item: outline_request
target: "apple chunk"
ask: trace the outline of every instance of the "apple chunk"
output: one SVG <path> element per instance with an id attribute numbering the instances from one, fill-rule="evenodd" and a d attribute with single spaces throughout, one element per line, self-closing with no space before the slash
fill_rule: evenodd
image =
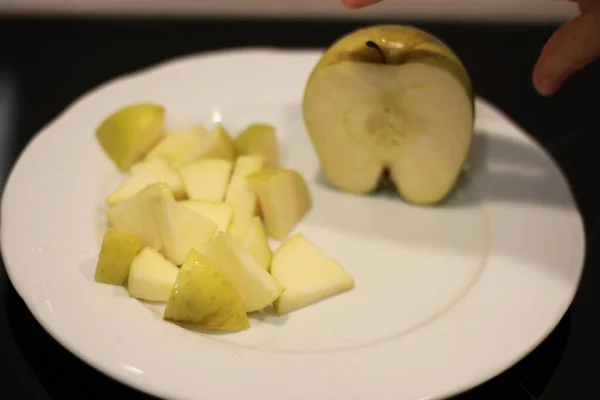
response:
<path id="1" fill-rule="evenodd" d="M 258 198 L 268 234 L 279 241 L 285 239 L 298 223 L 312 207 L 312 198 L 308 187 L 304 179 L 297 171 L 289 169 L 264 169 L 247 177 L 248 182 L 255 192 Z"/>
<path id="2" fill-rule="evenodd" d="M 165 111 L 161 105 L 141 103 L 125 107 L 108 116 L 98 127 L 96 131 L 96 137 L 104 151 L 115 164 L 119 170 L 124 171 L 128 170 L 132 164 L 139 160 L 160 140 L 164 133 Z"/>
<path id="3" fill-rule="evenodd" d="M 244 156 L 239 156 L 236 161 L 230 182 L 225 197 L 225 202 L 231 205 L 234 211 L 233 222 L 238 222 L 242 223 L 248 221 L 257 214 L 258 208 L 258 203 L 256 195 L 246 180 L 247 176 L 263 169 L 264 165 L 264 157 L 256 155 L 248 155 Z"/>
<path id="4" fill-rule="evenodd" d="M 272 252 L 269 243 L 267 234 L 263 223 L 260 217 L 257 216 L 247 223 L 241 223 L 233 224 L 229 227 L 228 231 L 234 239 L 236 239 L 265 269 L 269 270 L 272 257 Z"/>
<path id="5" fill-rule="evenodd" d="M 474 99 L 468 75 L 457 57 L 439 40 L 418 29 L 400 26 L 378 26 L 357 31 L 339 40 L 328 50 L 314 70 L 306 86 L 303 101 L 303 117 L 324 174 L 332 185 L 344 191 L 366 194 L 376 188 L 384 171 L 388 171 L 398 191 L 407 202 L 417 204 L 435 204 L 446 198 L 454 186 L 470 148 L 474 122 Z"/>
<path id="6" fill-rule="evenodd" d="M 193 211 L 201 214 L 215 223 L 218 231 L 227 231 L 233 214 L 233 210 L 229 204 L 222 202 L 215 202 L 192 200 L 189 200 L 180 202 Z"/>
<path id="7" fill-rule="evenodd" d="M 327 255 L 302 234 L 298 233 L 288 239 L 275 251 L 271 266 L 271 274 L 285 289 L 283 293 L 275 302 L 274 306 L 278 314 L 288 313 L 305 307 L 354 288 L 354 278 L 348 274 L 340 264 Z"/>
<path id="8" fill-rule="evenodd" d="M 179 273 L 179 268 L 169 261 L 161 254 L 155 250 L 149 247 L 145 247 L 136 257 L 131 264 L 127 284 L 127 288 L 130 296 L 138 299 L 150 301 L 165 302 L 169 299 L 171 291 Z"/>
<path id="9" fill-rule="evenodd" d="M 194 160 L 203 152 L 208 140 L 208 133 L 202 125 L 195 125 L 184 129 L 168 132 L 158 144 L 147 154 L 146 158 L 161 157 L 167 161 L 171 165 L 176 169 Z"/>
<path id="10" fill-rule="evenodd" d="M 115 285 L 122 285 L 127 278 L 132 263 L 141 246 L 142 240 L 137 236 L 108 227 L 105 233 L 102 244 L 95 272 L 95 279 L 97 282 Z"/>
<path id="11" fill-rule="evenodd" d="M 180 175 L 160 157 L 156 157 L 151 159 L 139 162 L 133 165 L 130 170 L 130 176 L 115 190 L 106 198 L 106 203 L 112 207 L 121 202 L 129 198 L 151 183 L 162 183 L 167 184 L 176 198 L 183 198 L 185 195 L 185 190 Z"/>
<path id="12" fill-rule="evenodd" d="M 250 324 L 241 299 L 236 289 L 221 271 L 197 251 L 192 249 L 181 268 L 171 293 L 164 312 L 163 318 L 169 321 L 184 324 L 188 324 L 207 330 L 240 331 L 250 328 Z"/>
<path id="13" fill-rule="evenodd" d="M 252 312 L 261 310 L 271 304 L 281 295 L 283 288 L 241 245 L 226 232 L 219 232 L 213 240 L 205 249 L 203 252 L 207 259 L 223 272 L 236 288 L 242 298 L 246 312 Z"/>
<path id="14" fill-rule="evenodd" d="M 194 162 L 180 169 L 180 173 L 183 179 L 184 185 L 189 198 L 193 200 L 223 201 L 229 182 L 233 168 L 233 162 L 229 160 L 218 158 L 205 158 Z"/>
<path id="15" fill-rule="evenodd" d="M 267 124 L 251 124 L 242 131 L 234 140 L 234 146 L 238 155 L 247 155 L 258 154 L 264 157 L 266 167 L 275 168 L 279 168 L 279 154 L 278 143 L 274 126 Z"/>

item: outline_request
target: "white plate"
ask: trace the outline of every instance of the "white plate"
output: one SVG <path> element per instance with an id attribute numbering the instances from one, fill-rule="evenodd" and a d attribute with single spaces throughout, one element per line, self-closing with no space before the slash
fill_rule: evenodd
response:
<path id="1" fill-rule="evenodd" d="M 110 82 L 82 97 L 36 136 L 19 159 L 6 186 L 2 207 L 2 252 L 11 281 L 37 320 L 65 347 L 102 372 L 143 391 L 171 399 L 250 399 L 254 400 L 359 399 L 398 400 L 437 399 L 469 389 L 508 368 L 536 346 L 551 332 L 572 301 L 582 272 L 584 252 L 584 227 L 565 179 L 548 155 L 500 112 L 479 99 L 477 103 L 477 135 L 466 175 L 448 205 L 433 208 L 408 206 L 392 195 L 352 196 L 331 190 L 322 178 L 300 115 L 300 100 L 307 77 L 320 52 L 254 49 L 213 53 L 178 60 Z M 94 129 L 101 120 L 118 108 L 138 101 L 155 101 L 167 106 L 169 127 L 221 121 L 234 132 L 253 121 L 265 121 L 277 125 L 286 165 L 302 172 L 309 182 L 316 206 L 298 228 L 346 267 L 356 279 L 356 289 L 284 317 L 252 317 L 252 329 L 237 334 L 205 336 L 163 321 L 152 309 L 129 297 L 123 288 L 93 283 L 93 273 L 104 225 L 102 199 L 122 179 L 95 140 Z"/>

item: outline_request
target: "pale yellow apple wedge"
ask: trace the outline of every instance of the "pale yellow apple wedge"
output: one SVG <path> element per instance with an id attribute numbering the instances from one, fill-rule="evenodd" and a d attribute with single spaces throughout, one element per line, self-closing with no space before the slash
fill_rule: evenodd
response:
<path id="1" fill-rule="evenodd" d="M 251 124 L 242 131 L 234 140 L 234 147 L 238 155 L 247 155 L 258 154 L 264 157 L 266 167 L 275 168 L 279 168 L 279 148 L 274 125 L 267 124 Z"/>
<path id="2" fill-rule="evenodd" d="M 126 200 L 111 208 L 107 212 L 107 218 L 110 226 L 117 230 L 137 236 L 141 238 L 144 246 L 149 246 L 159 251 L 163 246 L 161 238 L 160 227 L 156 218 L 156 210 L 164 199 L 175 201 L 172 192 L 168 186 L 164 184 L 159 183 L 149 185 Z"/>
<path id="3" fill-rule="evenodd" d="M 128 170 L 132 164 L 141 159 L 161 138 L 164 132 L 165 112 L 164 108 L 160 105 L 148 103 L 140 103 L 125 107 L 108 116 L 98 127 L 96 131 L 96 137 L 107 156 L 113 161 L 119 170 L 124 171 Z"/>
<path id="4" fill-rule="evenodd" d="M 269 270 L 272 257 L 272 252 L 270 247 L 267 233 L 263 223 L 260 217 L 256 216 L 246 223 L 239 223 L 230 225 L 228 231 L 234 239 L 241 243 L 246 250 L 258 261 L 260 265 Z"/>
<path id="5" fill-rule="evenodd" d="M 175 198 L 179 199 L 185 197 L 185 191 L 181 175 L 159 156 L 133 164 L 131 168 L 129 177 L 106 198 L 106 203 L 111 207 L 129 198 L 150 184 L 155 183 L 163 183 L 169 186 Z"/>
<path id="6" fill-rule="evenodd" d="M 215 223 L 218 231 L 228 231 L 233 214 L 233 210 L 229 204 L 222 202 L 217 202 L 194 200 L 189 200 L 180 202 L 193 211 L 201 214 Z"/>
<path id="7" fill-rule="evenodd" d="M 264 269 L 244 247 L 231 237 L 229 233 L 223 232 L 219 232 L 213 240 L 205 249 L 203 253 L 209 261 L 222 271 L 232 283 L 240 295 L 243 301 L 246 312 L 252 312 L 261 310 L 270 305 L 280 296 L 283 291 L 283 287 Z"/>
<path id="8" fill-rule="evenodd" d="M 258 202 L 256 194 L 249 185 L 246 179 L 247 176 L 263 169 L 264 165 L 264 159 L 258 155 L 251 155 L 249 156 L 239 156 L 236 161 L 230 182 L 225 197 L 225 202 L 231 205 L 234 213 L 232 221 L 242 223 L 247 222 L 258 213 Z"/>
<path id="9" fill-rule="evenodd" d="M 284 240 L 302 219 L 312 209 L 312 198 L 308 187 L 304 179 L 297 171 L 289 169 L 264 169 L 247 177 L 247 181 L 258 197 L 267 232 L 272 237 L 278 240 Z"/>
<path id="10" fill-rule="evenodd" d="M 233 161 L 220 158 L 204 158 L 187 165 L 179 170 L 182 177 L 184 185 L 189 198 L 193 200 L 214 201 L 223 201 L 226 193 L 233 169 Z"/>
<path id="11" fill-rule="evenodd" d="M 158 144 L 148 152 L 146 158 L 149 159 L 157 156 L 162 158 L 175 168 L 178 168 L 198 158 L 203 152 L 209 141 L 209 135 L 203 125 L 194 125 L 184 129 L 168 132 Z"/>
<path id="12" fill-rule="evenodd" d="M 207 142 L 201 153 L 196 159 L 207 158 L 220 158 L 233 161 L 236 155 L 231 137 L 225 128 L 222 124 L 217 124 L 209 133 Z"/>
<path id="13" fill-rule="evenodd" d="M 354 288 L 354 278 L 346 272 L 340 264 L 325 253 L 302 234 L 298 233 L 283 242 L 274 254 L 271 266 L 271 274 L 285 289 L 283 293 L 274 303 L 275 310 L 279 314 L 285 314 L 308 306 Z"/>
<path id="14" fill-rule="evenodd" d="M 163 318 L 169 321 L 189 325 L 208 330 L 241 331 L 251 327 L 241 299 L 236 289 L 222 271 L 196 251 L 192 249 L 181 268 L 171 293 L 164 312 Z"/>
<path id="15" fill-rule="evenodd" d="M 416 28 L 398 25 L 384 25 L 360 29 L 341 38 L 328 49 L 314 69 L 306 86 L 303 101 L 303 115 L 307 130 L 319 159 L 324 175 L 333 186 L 341 190 L 356 193 L 368 193 L 377 187 L 381 177 L 387 170 L 398 191 L 407 202 L 424 205 L 439 203 L 450 194 L 458 178 L 471 145 L 474 122 L 474 99 L 469 77 L 458 57 L 436 37 Z"/>
<path id="16" fill-rule="evenodd" d="M 179 268 L 169 261 L 161 254 L 155 250 L 149 247 L 145 247 L 140 251 L 131 264 L 127 282 L 127 288 L 130 296 L 142 300 L 161 302 L 166 302 L 169 298 L 172 289 L 179 273 Z"/>
<path id="17" fill-rule="evenodd" d="M 127 278 L 131 265 L 139 250 L 142 242 L 140 238 L 132 234 L 116 230 L 110 227 L 108 227 L 105 233 L 95 271 L 95 279 L 97 282 L 115 285 L 122 285 Z"/>

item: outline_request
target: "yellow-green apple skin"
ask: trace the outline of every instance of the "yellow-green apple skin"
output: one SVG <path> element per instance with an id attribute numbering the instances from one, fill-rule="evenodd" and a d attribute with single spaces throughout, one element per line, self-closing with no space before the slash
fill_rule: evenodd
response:
<path id="1" fill-rule="evenodd" d="M 233 214 L 233 210 L 229 204 L 222 202 L 218 202 L 194 200 L 187 200 L 180 202 L 191 210 L 200 214 L 209 219 L 215 223 L 218 231 L 228 231 Z"/>
<path id="2" fill-rule="evenodd" d="M 161 302 L 167 302 L 175 282 L 179 273 L 179 268 L 168 260 L 160 253 L 150 247 L 144 247 L 135 258 L 131 264 L 127 281 L 127 288 L 130 296 L 141 300 Z"/>
<path id="3" fill-rule="evenodd" d="M 248 125 L 234 140 L 234 147 L 238 155 L 247 155 L 258 154 L 262 155 L 265 161 L 265 166 L 269 168 L 279 168 L 279 150 L 278 141 L 276 135 L 276 130 L 273 125 L 261 123 Z"/>
<path id="4" fill-rule="evenodd" d="M 272 251 L 270 247 L 267 233 L 261 218 L 258 215 L 251 219 L 253 220 L 243 223 L 230 224 L 228 231 L 232 237 L 238 241 L 266 270 L 269 270 L 272 257 Z"/>
<path id="5" fill-rule="evenodd" d="M 222 271 L 235 287 L 243 300 L 246 312 L 260 311 L 274 302 L 283 292 L 283 287 L 256 261 L 252 255 L 227 232 L 219 232 L 210 244 L 202 252 L 210 262 Z"/>
<path id="6" fill-rule="evenodd" d="M 108 116 L 96 129 L 96 137 L 104 151 L 120 171 L 127 171 L 133 164 L 139 160 L 160 140 L 164 133 L 165 115 L 165 110 L 161 105 L 146 103 L 140 103 L 125 107 Z"/>
<path id="7" fill-rule="evenodd" d="M 129 177 L 106 198 L 106 203 L 112 207 L 134 195 L 147 186 L 154 183 L 163 183 L 169 186 L 175 198 L 180 199 L 186 196 L 186 192 L 180 174 L 174 169 L 161 157 L 155 157 L 150 159 L 144 160 L 131 165 Z"/>
<path id="8" fill-rule="evenodd" d="M 264 169 L 264 157 L 257 155 L 243 155 L 237 157 L 229 184 L 225 196 L 225 202 L 231 205 L 233 209 L 233 216 L 232 223 L 242 223 L 247 222 L 258 213 L 259 208 L 257 196 L 246 180 L 247 176 Z"/>
<path id="9" fill-rule="evenodd" d="M 175 168 L 179 168 L 194 160 L 200 156 L 208 142 L 209 138 L 208 133 L 203 125 L 194 125 L 183 129 L 167 132 L 158 144 L 151 149 L 146 156 L 146 160 L 158 156 L 162 158 Z"/>
<path id="10" fill-rule="evenodd" d="M 267 232 L 272 237 L 277 240 L 282 240 L 286 238 L 303 218 L 312 209 L 312 197 L 306 181 L 297 171 L 290 169 L 265 169 L 249 175 L 246 179 L 258 197 Z"/>
<path id="11" fill-rule="evenodd" d="M 142 241 L 139 237 L 129 233 L 119 231 L 112 228 L 108 227 L 105 233 L 95 271 L 95 279 L 97 282 L 115 285 L 122 285 L 126 280 L 132 263 L 141 247 Z"/>
<path id="12" fill-rule="evenodd" d="M 222 271 L 208 260 L 199 252 L 191 250 L 180 270 L 172 290 L 163 315 L 165 320 L 185 325 L 191 325 L 205 330 L 242 331 L 251 327 L 242 301 L 236 289 Z"/>
<path id="13" fill-rule="evenodd" d="M 216 201 L 223 201 L 226 193 L 233 169 L 233 161 L 221 158 L 210 157 L 201 159 L 187 165 L 179 170 L 181 176 L 188 196 L 191 200 Z"/>
<path id="14" fill-rule="evenodd" d="M 303 116 L 307 130 L 325 176 L 334 187 L 346 192 L 366 194 L 376 189 L 382 176 L 387 170 L 401 196 L 409 203 L 427 205 L 440 203 L 452 192 L 471 146 L 474 124 L 474 97 L 468 73 L 456 54 L 440 40 L 428 33 L 414 27 L 398 25 L 378 25 L 357 30 L 337 40 L 324 54 L 313 70 L 306 85 L 303 100 Z"/>
<path id="15" fill-rule="evenodd" d="M 274 308 L 278 314 L 285 314 L 308 306 L 354 288 L 354 279 L 340 264 L 325 253 L 302 234 L 298 233 L 283 242 L 274 254 L 271 266 L 271 274 L 285 289 L 283 293 L 274 303 Z"/>

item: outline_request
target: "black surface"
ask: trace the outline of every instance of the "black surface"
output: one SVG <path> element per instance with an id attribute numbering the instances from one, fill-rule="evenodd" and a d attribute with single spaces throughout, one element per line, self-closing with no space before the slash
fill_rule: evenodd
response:
<path id="1" fill-rule="evenodd" d="M 597 93 L 600 89 L 600 66 L 596 63 L 572 78 L 556 96 L 546 99 L 537 95 L 532 88 L 530 76 L 536 57 L 555 27 L 418 24 L 438 35 L 455 49 L 470 71 L 478 94 L 498 106 L 534 137 L 554 156 L 570 181 L 586 223 L 588 251 L 585 272 L 578 295 L 567 315 L 547 340 L 527 358 L 506 373 L 462 396 L 456 400 L 503 399 L 539 399 L 544 400 L 597 398 L 596 380 L 600 369 L 595 365 L 600 355 L 600 314 L 594 311 L 600 300 L 600 270 L 598 265 L 599 194 L 593 192 L 598 189 L 599 158 L 596 153 L 600 123 Z M 262 45 L 288 47 L 324 47 L 341 35 L 358 26 L 374 23 L 318 21 L 92 21 L 24 20 L 0 20 L 0 71 L 11 76 L 15 84 L 18 106 L 12 131 L 13 142 L 2 164 L 9 167 L 31 136 L 78 96 L 109 78 L 132 71 L 175 56 L 215 49 Z M 0 399 L 106 399 L 121 395 L 128 399 L 145 399 L 149 398 L 102 375 L 67 352 L 36 323 L 0 268 Z"/>

